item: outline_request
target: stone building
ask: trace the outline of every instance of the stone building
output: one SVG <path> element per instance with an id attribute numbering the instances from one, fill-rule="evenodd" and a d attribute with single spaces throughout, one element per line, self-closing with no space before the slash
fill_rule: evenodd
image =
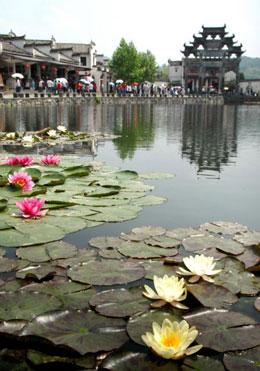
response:
<path id="1" fill-rule="evenodd" d="M 93 75 L 97 72 L 96 61 L 96 45 L 92 40 L 89 44 L 77 43 L 57 43 L 54 37 L 46 40 L 26 39 L 24 35 L 18 36 L 12 31 L 8 34 L 0 34 L 0 72 L 1 78 L 5 87 L 13 87 L 14 81 L 10 76 L 17 72 L 24 74 L 23 85 L 30 88 L 32 80 L 37 82 L 41 79 L 53 79 L 57 77 L 64 77 L 71 81 L 75 81 L 82 77 L 89 74 Z"/>
<path id="2" fill-rule="evenodd" d="M 197 35 L 193 35 L 193 41 L 187 44 L 185 43 L 182 52 L 184 56 L 181 63 L 183 78 L 183 85 L 186 92 L 202 93 L 203 92 L 216 92 L 221 93 L 224 89 L 225 85 L 232 81 L 233 86 L 233 90 L 238 91 L 239 87 L 239 64 L 243 53 L 242 44 L 238 45 L 234 40 L 235 36 L 227 34 L 226 25 L 220 27 L 206 27 L 202 26 L 202 31 Z M 174 80 L 177 75 L 181 75 L 180 68 L 174 75 L 174 67 L 176 70 L 176 64 L 179 65 L 181 61 L 169 61 L 169 74 L 171 67 L 173 71 L 172 75 Z"/>

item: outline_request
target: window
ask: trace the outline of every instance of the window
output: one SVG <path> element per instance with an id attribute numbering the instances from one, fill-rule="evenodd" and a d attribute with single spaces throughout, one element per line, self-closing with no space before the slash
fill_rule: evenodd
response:
<path id="1" fill-rule="evenodd" d="M 86 66 L 86 57 L 80 57 L 81 65 Z"/>

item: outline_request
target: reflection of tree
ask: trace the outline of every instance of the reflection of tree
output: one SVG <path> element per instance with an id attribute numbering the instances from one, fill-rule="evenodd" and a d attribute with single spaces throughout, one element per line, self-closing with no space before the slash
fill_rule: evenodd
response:
<path id="1" fill-rule="evenodd" d="M 136 104 L 137 105 L 126 105 L 117 107 L 117 111 L 114 129 L 114 134 L 121 136 L 114 140 L 115 145 L 119 153 L 121 159 L 129 158 L 133 158 L 135 152 L 137 147 L 150 148 L 152 143 L 154 142 L 154 130 L 153 113 L 153 109 L 152 105 L 148 104 L 144 104 L 140 105 Z"/>
<path id="2" fill-rule="evenodd" d="M 236 157 L 237 145 L 236 110 L 236 106 L 202 105 L 187 105 L 185 108 L 184 113 L 182 133 L 182 152 L 183 156 L 188 157 L 191 163 L 195 162 L 198 166 L 198 174 L 207 175 L 212 172 L 215 174 L 221 172 L 221 165 L 229 163 L 231 157 Z"/>

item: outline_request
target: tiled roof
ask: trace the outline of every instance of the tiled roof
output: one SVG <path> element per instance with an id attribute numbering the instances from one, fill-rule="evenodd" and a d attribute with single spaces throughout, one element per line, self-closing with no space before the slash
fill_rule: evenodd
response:
<path id="1" fill-rule="evenodd" d="M 25 42 L 25 46 L 34 45 L 51 45 L 52 41 L 50 40 L 44 40 L 30 39 L 26 39 Z"/>
<path id="2" fill-rule="evenodd" d="M 22 55 L 31 56 L 32 54 L 28 52 L 23 49 L 19 48 L 12 44 L 8 42 L 2 41 L 3 48 L 3 52 L 18 54 Z"/>
<path id="3" fill-rule="evenodd" d="M 76 53 L 82 54 L 85 53 L 89 53 L 89 49 L 91 45 L 90 44 L 72 43 L 56 43 L 56 48 L 72 48 L 73 50 L 73 54 Z"/>

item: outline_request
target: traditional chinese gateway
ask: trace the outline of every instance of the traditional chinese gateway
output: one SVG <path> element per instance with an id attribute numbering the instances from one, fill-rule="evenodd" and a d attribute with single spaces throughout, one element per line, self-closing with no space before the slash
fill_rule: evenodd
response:
<path id="1" fill-rule="evenodd" d="M 187 44 L 185 43 L 182 51 L 184 58 L 180 61 L 173 61 L 169 60 L 169 70 L 170 80 L 175 83 L 179 83 L 183 85 L 186 92 L 191 92 L 198 93 L 212 91 L 220 93 L 224 90 L 225 86 L 231 82 L 233 86 L 233 90 L 238 90 L 239 82 L 239 64 L 243 53 L 242 44 L 238 45 L 234 38 L 234 34 L 229 36 L 226 30 L 226 25 L 219 27 L 206 27 L 202 26 L 202 30 L 197 36 L 193 34 L 193 41 Z"/>

